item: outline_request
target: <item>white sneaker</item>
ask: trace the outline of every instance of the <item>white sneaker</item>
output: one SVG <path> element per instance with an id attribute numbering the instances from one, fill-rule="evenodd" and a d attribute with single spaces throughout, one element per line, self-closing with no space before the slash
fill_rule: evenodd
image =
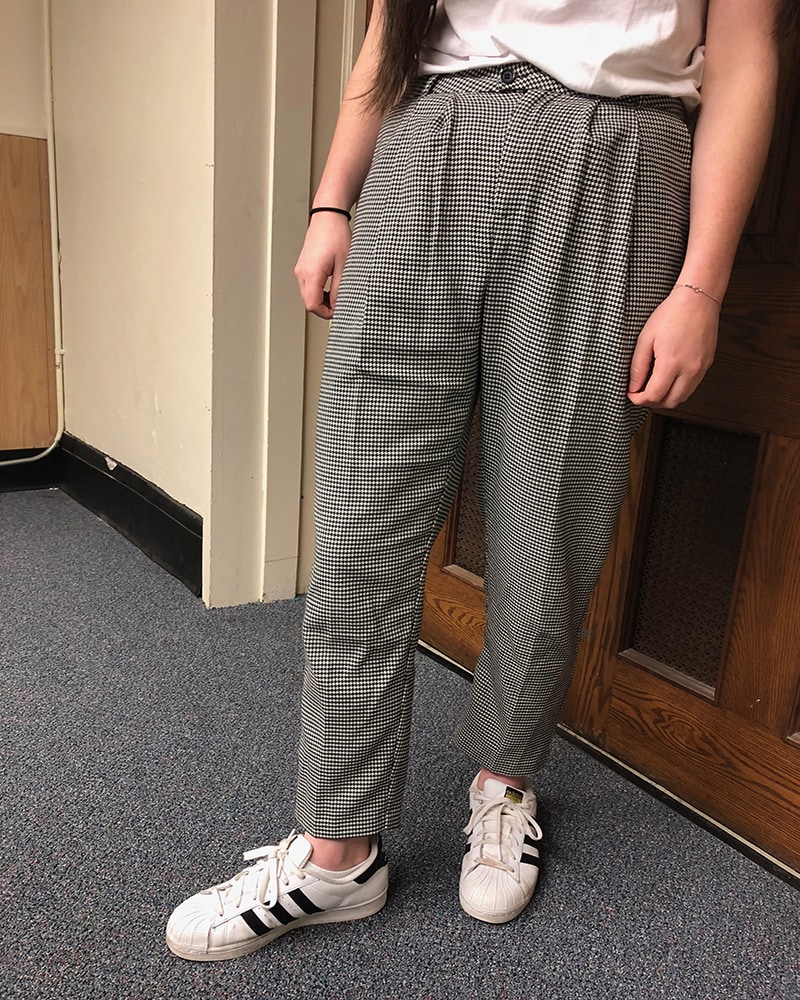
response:
<path id="1" fill-rule="evenodd" d="M 305 837 L 293 833 L 277 846 L 264 847 L 244 854 L 244 860 L 256 862 L 226 882 L 196 894 L 177 907 L 167 924 L 166 941 L 169 949 L 181 958 L 198 961 L 213 961 L 244 956 L 262 947 L 288 931 L 305 925 L 354 920 L 376 914 L 386 903 L 388 880 L 387 861 L 379 838 L 375 839 L 369 857 L 360 865 L 341 875 L 321 870 L 308 862 L 313 847 Z"/>
<path id="2" fill-rule="evenodd" d="M 484 922 L 501 923 L 511 920 L 520 914 L 532 897 L 539 874 L 539 851 L 537 844 L 542 840 L 542 831 L 535 819 L 537 803 L 532 790 L 521 791 L 494 779 L 487 779 L 482 792 L 477 789 L 477 777 L 470 788 L 471 818 L 464 832 L 469 835 L 469 844 L 463 860 L 460 887 L 460 903 L 466 913 Z"/>

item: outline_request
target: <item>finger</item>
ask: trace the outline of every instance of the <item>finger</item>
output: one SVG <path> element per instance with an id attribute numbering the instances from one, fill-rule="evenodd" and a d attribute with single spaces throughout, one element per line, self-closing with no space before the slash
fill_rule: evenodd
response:
<path id="1" fill-rule="evenodd" d="M 326 270 L 320 267 L 309 268 L 297 266 L 295 270 L 295 275 L 304 303 L 315 305 L 322 300 L 322 294 L 327 284 L 329 276 Z"/>
<path id="2" fill-rule="evenodd" d="M 301 298 L 306 311 L 330 320 L 332 313 L 329 297 L 324 287 L 327 279 L 321 281 L 319 274 L 308 278 L 301 275 L 297 275 Z"/>
<path id="3" fill-rule="evenodd" d="M 699 381 L 695 377 L 685 376 L 679 376 L 674 382 L 670 390 L 659 405 L 660 408 L 667 409 L 674 409 L 689 398 L 692 394 Z"/>
<path id="4" fill-rule="evenodd" d="M 636 393 L 642 390 L 647 381 L 653 361 L 652 339 L 641 334 L 635 348 L 631 363 L 629 383 L 629 393 Z"/>
<path id="5" fill-rule="evenodd" d="M 329 301 L 332 310 L 335 310 L 341 276 L 341 271 L 337 268 L 331 277 L 329 292 Z"/>
<path id="6" fill-rule="evenodd" d="M 308 309 L 308 311 L 321 318 L 329 321 L 333 315 L 329 293 L 326 290 L 322 295 L 322 301 L 312 308 Z"/>
<path id="7" fill-rule="evenodd" d="M 678 373 L 671 367 L 667 367 L 665 363 L 659 364 L 657 359 L 650 377 L 645 387 L 638 393 L 629 395 L 633 402 L 645 406 L 661 406 L 671 391 Z"/>

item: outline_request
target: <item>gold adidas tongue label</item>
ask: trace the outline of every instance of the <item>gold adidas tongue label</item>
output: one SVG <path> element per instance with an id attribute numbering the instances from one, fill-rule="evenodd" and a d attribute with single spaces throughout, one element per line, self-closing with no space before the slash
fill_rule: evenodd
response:
<path id="1" fill-rule="evenodd" d="M 520 790 L 507 785 L 504 797 L 516 804 L 521 804 L 523 800 L 523 794 Z"/>

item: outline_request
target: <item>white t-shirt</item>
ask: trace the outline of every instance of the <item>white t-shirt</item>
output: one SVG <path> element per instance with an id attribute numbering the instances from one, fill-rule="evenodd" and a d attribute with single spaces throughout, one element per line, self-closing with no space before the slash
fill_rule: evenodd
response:
<path id="1" fill-rule="evenodd" d="M 439 0 L 436 16 L 420 55 L 421 74 L 450 73 L 470 68 L 520 61 L 532 63 L 573 90 L 605 96 L 663 94 L 681 98 L 691 110 L 698 102 L 703 63 L 703 45 L 707 0 Z"/>

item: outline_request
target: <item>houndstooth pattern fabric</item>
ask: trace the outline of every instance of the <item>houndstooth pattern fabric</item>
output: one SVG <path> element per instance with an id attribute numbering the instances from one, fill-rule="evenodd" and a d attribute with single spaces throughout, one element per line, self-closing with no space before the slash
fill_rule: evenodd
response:
<path id="1" fill-rule="evenodd" d="M 629 439 L 643 415 L 626 400 L 629 365 L 638 331 L 673 285 L 682 260 L 687 229 L 690 140 L 679 101 L 658 97 L 608 99 L 576 94 L 533 67 L 521 64 L 429 78 L 386 119 L 362 196 L 331 332 L 321 390 L 316 459 L 316 552 L 304 623 L 306 655 L 299 762 L 298 819 L 311 834 L 334 837 L 370 834 L 398 824 L 406 775 L 414 667 L 427 556 L 455 495 L 475 403 L 481 400 L 481 500 L 486 524 L 486 636 L 458 745 L 480 765 L 504 774 L 533 774 L 545 759 L 572 672 L 580 628 L 627 487 Z"/>

